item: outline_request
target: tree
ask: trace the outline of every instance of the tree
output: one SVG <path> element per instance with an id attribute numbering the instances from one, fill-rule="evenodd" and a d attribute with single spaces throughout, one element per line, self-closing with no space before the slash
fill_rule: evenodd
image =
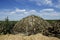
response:
<path id="1" fill-rule="evenodd" d="M 4 27 L 3 32 L 5 34 L 10 33 L 10 23 L 8 17 L 8 15 L 5 19 L 4 23 Z"/>

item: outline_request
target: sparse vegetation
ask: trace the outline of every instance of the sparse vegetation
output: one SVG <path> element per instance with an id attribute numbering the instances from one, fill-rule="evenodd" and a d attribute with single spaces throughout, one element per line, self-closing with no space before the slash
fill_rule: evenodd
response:
<path id="1" fill-rule="evenodd" d="M 53 27 L 52 28 L 48 28 L 48 32 L 52 34 L 50 35 L 53 36 L 60 38 L 60 20 L 54 20 L 53 22 L 53 19 L 50 23 Z"/>
<path id="2" fill-rule="evenodd" d="M 12 29 L 17 21 L 16 22 L 14 21 L 9 21 L 8 17 L 4 20 L 6 21 L 0 21 L 0 34 L 11 34 L 12 30 Z"/>

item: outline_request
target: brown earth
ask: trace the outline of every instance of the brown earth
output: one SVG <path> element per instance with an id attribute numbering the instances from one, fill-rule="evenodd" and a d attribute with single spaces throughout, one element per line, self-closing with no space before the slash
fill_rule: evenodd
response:
<path id="1" fill-rule="evenodd" d="M 50 37 L 44 36 L 41 34 L 32 35 L 28 36 L 25 36 L 22 34 L 23 35 L 19 34 L 14 35 L 8 34 L 6 35 L 0 35 L 0 40 L 60 40 L 60 39 L 59 39 L 55 37 Z"/>

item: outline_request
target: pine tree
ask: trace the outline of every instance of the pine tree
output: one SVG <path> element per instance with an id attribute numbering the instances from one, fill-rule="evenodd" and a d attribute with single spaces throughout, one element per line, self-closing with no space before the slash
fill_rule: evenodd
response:
<path id="1" fill-rule="evenodd" d="M 8 17 L 8 15 L 6 19 L 5 17 L 4 27 L 3 32 L 4 30 L 4 34 L 10 33 L 10 24 L 9 26 L 10 23 Z"/>

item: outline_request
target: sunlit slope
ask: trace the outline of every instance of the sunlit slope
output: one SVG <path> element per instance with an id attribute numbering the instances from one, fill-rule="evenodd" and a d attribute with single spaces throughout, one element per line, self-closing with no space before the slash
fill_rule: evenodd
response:
<path id="1" fill-rule="evenodd" d="M 11 35 L 6 34 L 8 35 L 0 35 L 0 40 L 60 40 L 60 39 L 59 39 L 55 37 L 51 37 L 43 36 L 42 34 L 38 34 L 34 35 L 26 36 L 19 34 L 13 35 L 9 34 Z"/>

